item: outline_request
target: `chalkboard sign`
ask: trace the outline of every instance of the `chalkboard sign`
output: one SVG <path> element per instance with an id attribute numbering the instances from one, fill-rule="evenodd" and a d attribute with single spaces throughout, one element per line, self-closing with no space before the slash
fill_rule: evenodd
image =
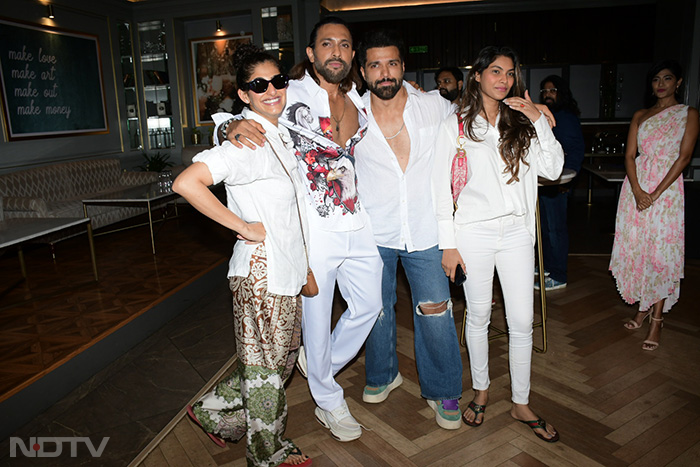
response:
<path id="1" fill-rule="evenodd" d="M 108 131 L 99 54 L 99 44 L 96 36 L 62 31 L 39 25 L 21 24 L 0 19 L 0 75 L 8 138 L 12 140 L 41 137 L 101 133 Z"/>

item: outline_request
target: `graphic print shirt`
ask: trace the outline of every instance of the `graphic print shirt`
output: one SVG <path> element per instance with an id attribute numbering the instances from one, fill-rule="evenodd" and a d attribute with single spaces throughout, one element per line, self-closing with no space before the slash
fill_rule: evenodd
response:
<path id="1" fill-rule="evenodd" d="M 344 232 L 358 230 L 368 224 L 368 217 L 359 202 L 355 166 L 355 147 L 367 132 L 368 118 L 363 102 L 354 85 L 347 95 L 358 110 L 359 128 L 356 134 L 348 140 L 344 148 L 332 140 L 331 115 L 328 94 L 308 73 L 300 80 L 291 80 L 287 89 L 287 104 L 283 113 L 279 119 L 279 123 L 288 129 L 294 143 L 294 149 L 305 184 L 307 195 L 307 215 L 310 226 L 327 231 Z M 217 126 L 233 116 L 222 112 L 212 115 Z"/>
<path id="2" fill-rule="evenodd" d="M 349 139 L 344 148 L 332 140 L 331 117 L 328 94 L 307 73 L 302 79 L 290 81 L 287 93 L 287 105 L 279 121 L 283 125 L 287 127 L 293 140 L 301 171 L 306 178 L 306 185 L 309 203 L 307 211 L 309 215 L 309 222 L 320 229 L 330 231 L 349 231 L 361 229 L 366 224 L 366 215 L 362 209 L 358 199 L 357 180 L 355 168 L 355 146 L 363 137 L 367 131 L 368 119 L 362 100 L 354 86 L 347 94 L 358 110 L 359 128 L 357 133 Z"/>

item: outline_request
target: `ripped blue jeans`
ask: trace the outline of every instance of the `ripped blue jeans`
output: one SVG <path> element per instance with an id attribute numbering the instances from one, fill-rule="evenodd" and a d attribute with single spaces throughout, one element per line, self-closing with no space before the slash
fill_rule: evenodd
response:
<path id="1" fill-rule="evenodd" d="M 396 345 L 396 316 L 395 312 L 397 281 L 397 269 L 399 258 L 407 276 L 411 291 L 413 305 L 414 337 L 415 354 L 422 397 L 432 400 L 460 399 L 462 391 L 462 365 L 459 346 L 450 297 L 449 282 L 441 267 L 442 252 L 436 246 L 426 250 L 411 252 L 381 247 L 377 248 L 383 260 L 382 291 L 383 308 L 366 342 L 366 385 L 374 387 L 390 384 L 399 372 Z M 447 310 L 434 314 L 422 314 L 420 304 L 439 304 L 447 301 Z"/>

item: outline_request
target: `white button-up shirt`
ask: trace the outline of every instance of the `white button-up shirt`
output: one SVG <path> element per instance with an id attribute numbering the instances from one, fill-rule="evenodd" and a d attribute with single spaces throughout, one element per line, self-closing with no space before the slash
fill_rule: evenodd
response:
<path id="1" fill-rule="evenodd" d="M 367 133 L 355 148 L 359 190 L 362 202 L 370 217 L 373 233 L 378 246 L 409 251 L 422 251 L 438 244 L 438 227 L 431 196 L 431 174 L 434 150 L 440 124 L 444 118 L 454 111 L 454 106 L 436 91 L 423 93 L 404 81 L 403 86 L 408 95 L 403 114 L 403 118 L 410 140 L 410 153 L 405 172 L 401 170 L 397 159 L 372 114 L 370 92 L 366 92 L 363 99 L 369 114 L 369 125 Z"/>
<path id="2" fill-rule="evenodd" d="M 273 294 L 291 296 L 297 295 L 306 282 L 307 272 L 307 262 L 302 233 L 309 231 L 306 222 L 304 185 L 288 131 L 282 126 L 277 127 L 264 118 L 245 108 L 242 117 L 262 123 L 269 143 L 256 151 L 245 147 L 238 149 L 228 141 L 200 153 L 193 158 L 193 162 L 202 162 L 207 165 L 215 184 L 223 181 L 226 189 L 228 209 L 247 222 L 261 222 L 266 230 L 265 246 L 267 255 L 268 291 Z M 247 277 L 250 271 L 250 259 L 258 244 L 235 243 L 233 254 L 229 262 L 228 276 Z M 288 176 L 274 152 L 273 147 L 292 178 Z"/>
<path id="3" fill-rule="evenodd" d="M 499 152 L 499 142 L 498 119 L 494 128 L 483 117 L 477 116 L 475 122 L 475 134 L 482 142 L 471 141 L 465 129 L 465 146 L 468 168 L 467 182 L 457 201 L 458 209 L 453 215 L 454 208 L 451 190 L 451 164 L 457 149 L 458 125 L 456 113 L 442 123 L 436 145 L 436 152 L 433 173 L 433 187 L 436 213 L 439 225 L 439 249 L 456 248 L 455 227 L 510 216 L 524 216 L 526 225 L 534 244 L 538 175 L 553 181 L 560 176 L 564 161 L 564 154 L 561 146 L 554 136 L 545 118 L 541 116 L 534 124 L 536 135 L 532 140 L 525 158 L 529 165 L 521 164 L 517 182 L 507 183 L 511 176 Z"/>

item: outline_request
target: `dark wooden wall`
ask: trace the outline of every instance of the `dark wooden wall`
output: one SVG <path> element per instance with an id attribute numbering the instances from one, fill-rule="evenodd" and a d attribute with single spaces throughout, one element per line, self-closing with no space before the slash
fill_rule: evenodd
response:
<path id="1" fill-rule="evenodd" d="M 428 46 L 428 53 L 408 54 L 406 61 L 407 70 L 438 67 L 444 65 L 467 66 L 482 47 L 489 45 L 507 45 L 515 48 L 524 65 L 551 64 L 635 63 L 653 61 L 656 5 L 633 6 L 487 14 L 474 14 L 437 17 L 352 22 L 353 33 L 359 41 L 365 31 L 377 28 L 393 28 L 402 34 L 407 46 Z"/>

